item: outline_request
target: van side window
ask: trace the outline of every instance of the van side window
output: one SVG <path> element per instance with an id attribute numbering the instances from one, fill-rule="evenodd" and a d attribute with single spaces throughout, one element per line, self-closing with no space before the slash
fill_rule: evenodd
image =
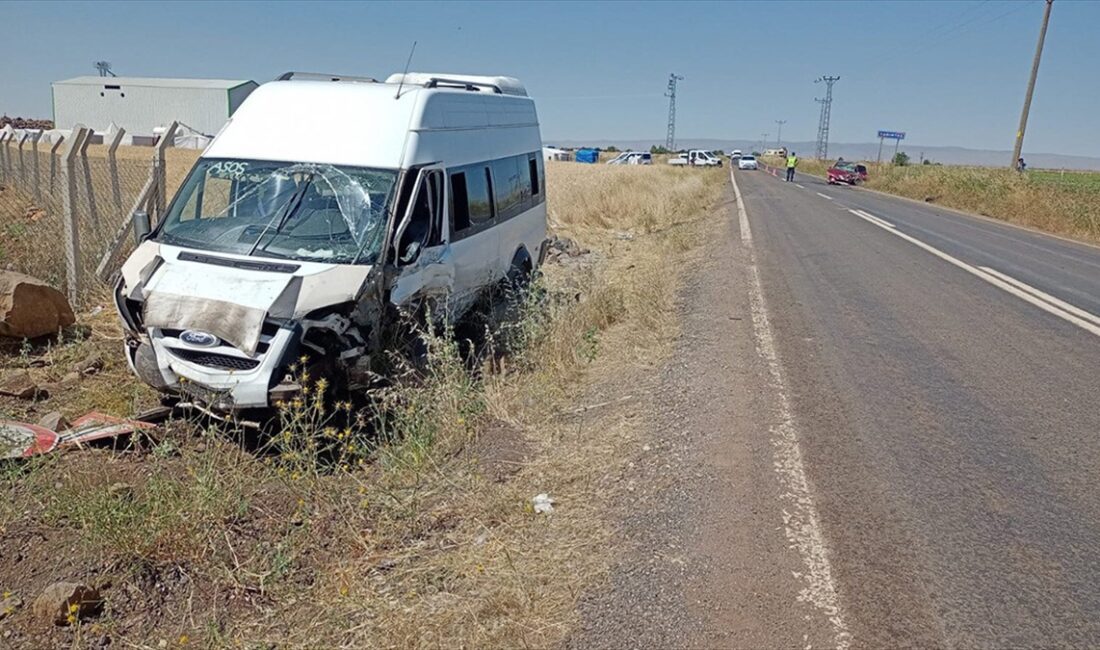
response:
<path id="1" fill-rule="evenodd" d="M 465 171 L 451 174 L 451 199 L 452 231 L 457 233 L 469 228 L 471 224 Z"/>
<path id="2" fill-rule="evenodd" d="M 520 178 L 520 172 L 519 157 L 515 156 L 496 160 L 491 163 L 493 172 L 494 192 L 497 211 L 500 216 L 506 218 L 517 212 L 523 200 L 524 185 Z"/>
<path id="3" fill-rule="evenodd" d="M 489 167 L 483 166 L 479 168 L 471 169 L 467 181 L 467 192 L 469 216 L 472 224 L 479 224 L 493 219 L 492 186 L 492 181 L 490 175 Z"/>
<path id="4" fill-rule="evenodd" d="M 537 196 L 540 192 L 540 184 L 537 157 L 533 156 L 528 158 L 528 176 L 531 196 Z"/>

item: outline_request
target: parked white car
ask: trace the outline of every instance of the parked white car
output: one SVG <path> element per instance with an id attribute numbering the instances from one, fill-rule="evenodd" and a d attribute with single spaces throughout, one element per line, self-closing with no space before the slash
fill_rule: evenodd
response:
<path id="1" fill-rule="evenodd" d="M 535 106 L 518 80 L 507 77 L 409 73 L 382 82 L 301 80 L 291 74 L 255 89 L 200 157 L 152 233 L 147 215 L 135 214 L 135 228 L 146 236 L 122 267 L 114 297 L 125 328 L 126 355 L 133 371 L 148 385 L 217 417 L 272 405 L 302 393 L 293 365 L 312 376 L 366 387 L 402 312 L 461 315 L 485 290 L 507 279 L 520 282 L 538 269 L 547 249 L 544 163 Z M 308 114 L 314 129 L 286 129 Z"/>
<path id="2" fill-rule="evenodd" d="M 668 160 L 669 165 L 706 166 L 716 166 L 721 167 L 723 163 L 720 157 L 707 150 L 690 150 Z"/>
<path id="3" fill-rule="evenodd" d="M 758 170 L 758 164 L 756 158 L 751 155 L 743 155 L 737 160 L 738 169 L 743 170 Z"/>
<path id="4" fill-rule="evenodd" d="M 649 165 L 652 165 L 652 155 L 648 152 L 641 152 L 629 151 L 620 153 L 617 157 L 607 162 L 607 164 Z"/>

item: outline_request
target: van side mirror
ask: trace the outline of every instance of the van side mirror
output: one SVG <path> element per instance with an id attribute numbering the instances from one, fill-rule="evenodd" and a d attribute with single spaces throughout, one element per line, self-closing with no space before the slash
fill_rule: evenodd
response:
<path id="1" fill-rule="evenodd" d="M 143 210 L 137 210 L 133 212 L 131 217 L 134 231 L 135 243 L 140 244 L 148 237 L 151 231 L 151 220 L 149 214 Z"/>

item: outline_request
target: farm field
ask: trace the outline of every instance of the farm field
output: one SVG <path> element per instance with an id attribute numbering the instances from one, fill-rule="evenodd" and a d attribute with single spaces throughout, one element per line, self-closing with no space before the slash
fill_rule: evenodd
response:
<path id="1" fill-rule="evenodd" d="M 369 408 L 350 414 L 323 402 L 324 382 L 313 383 L 313 396 L 283 408 L 278 436 L 258 449 L 237 431 L 205 421 L 177 419 L 128 447 L 87 449 L 0 466 L 0 591 L 21 603 L 5 622 L 5 644 L 62 647 L 172 647 L 523 647 L 555 645 L 570 633 L 579 594 L 602 579 L 610 563 L 608 506 L 628 488 L 620 479 L 643 442 L 628 402 L 603 403 L 667 356 L 679 327 L 672 300 L 727 179 L 723 170 L 547 164 L 549 217 L 553 234 L 573 241 L 546 267 L 540 296 L 495 332 L 503 355 L 470 363 L 447 335 L 425 335 L 429 353 L 426 368 L 376 395 Z M 93 409 L 124 417 L 156 403 L 156 396 L 131 377 L 120 353 L 121 331 L 101 289 L 92 288 L 76 332 L 53 342 L 13 344 L 0 352 L 0 373 L 27 372 L 37 383 L 60 387 L 34 401 L 0 397 L 0 418 L 32 422 L 53 410 L 71 419 Z M 28 606 L 45 585 L 65 578 L 100 588 L 105 604 L 97 617 L 67 627 L 41 628 Z M 543 492 L 555 501 L 551 515 L 535 513 L 532 499 Z M 91 358 L 95 368 L 65 387 L 62 377 Z M 187 170 L 182 151 L 176 169 Z M 20 262 L 18 245 L 7 249 Z"/>
<path id="2" fill-rule="evenodd" d="M 1022 175 L 1006 169 L 956 166 L 926 165 L 897 166 L 868 164 L 870 177 L 866 184 L 868 188 L 922 201 L 966 211 L 1059 235 L 1090 242 L 1100 242 L 1100 173 L 1030 170 Z M 800 159 L 798 170 L 802 173 L 824 176 L 829 164 L 820 161 Z M 774 166 L 783 167 L 782 161 L 772 158 L 764 161 Z"/>

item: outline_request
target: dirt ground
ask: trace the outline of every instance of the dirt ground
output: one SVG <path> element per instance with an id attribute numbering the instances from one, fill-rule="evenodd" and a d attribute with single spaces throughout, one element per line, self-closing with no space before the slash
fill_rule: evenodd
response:
<path id="1" fill-rule="evenodd" d="M 0 591 L 19 604 L 0 614 L 0 647 L 547 647 L 559 644 L 577 624 L 577 599 L 602 580 L 616 557 L 612 507 L 632 493 L 638 460 L 647 453 L 642 389 L 669 353 L 678 329 L 674 299 L 681 273 L 724 178 L 701 170 L 599 168 L 549 165 L 550 217 L 556 232 L 580 244 L 546 268 L 551 307 L 515 323 L 523 347 L 473 376 L 444 349 L 424 379 L 389 396 L 386 426 L 335 428 L 332 412 L 315 415 L 309 402 L 284 415 L 276 444 L 259 449 L 240 432 L 198 420 L 178 419 L 127 445 L 86 449 L 0 466 Z M 92 409 L 125 416 L 157 402 L 155 394 L 134 382 L 118 350 L 122 338 L 110 305 L 96 305 L 79 315 L 79 330 L 49 344 L 12 344 L 2 350 L 2 371 L 25 370 L 42 386 L 56 389 L 36 400 L 0 399 L 0 417 L 30 422 L 55 409 L 70 419 Z M 101 590 L 101 611 L 65 626 L 45 624 L 33 615 L 31 603 L 46 586 L 60 580 L 79 581 Z M 314 444 L 337 444 L 341 464 L 324 468 Z M 533 498 L 544 492 L 554 501 L 551 514 L 535 512 Z"/>

